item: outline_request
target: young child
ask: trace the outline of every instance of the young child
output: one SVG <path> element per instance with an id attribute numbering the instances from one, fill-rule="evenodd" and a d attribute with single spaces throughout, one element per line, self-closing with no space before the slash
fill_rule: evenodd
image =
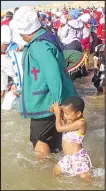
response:
<path id="1" fill-rule="evenodd" d="M 57 103 L 52 104 L 50 111 L 55 113 L 56 119 L 56 128 L 58 132 L 62 132 L 63 133 L 62 137 L 62 141 L 63 153 L 65 154 L 62 160 L 60 160 L 53 170 L 53 175 L 56 176 L 63 174 L 68 173 L 72 176 L 74 176 L 78 175 L 82 178 L 86 180 L 91 180 L 90 168 L 92 167 L 91 161 L 89 156 L 86 150 L 83 148 L 82 143 L 86 132 L 87 124 L 83 116 L 83 113 L 85 105 L 83 100 L 79 97 L 74 97 L 74 96 L 65 102 L 63 106 L 59 106 L 59 104 Z"/>

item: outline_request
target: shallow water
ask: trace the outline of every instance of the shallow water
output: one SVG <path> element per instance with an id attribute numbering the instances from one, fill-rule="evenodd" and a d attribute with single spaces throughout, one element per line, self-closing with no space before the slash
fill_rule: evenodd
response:
<path id="1" fill-rule="evenodd" d="M 104 95 L 96 96 L 96 90 L 91 82 L 91 75 L 85 78 L 78 79 L 74 82 L 78 92 L 84 98 L 86 105 L 85 111 L 84 115 L 88 123 L 87 131 L 84 142 L 84 146 L 87 150 L 91 158 L 92 163 L 94 167 L 93 174 L 94 177 L 92 182 L 88 183 L 82 180 L 78 177 L 74 177 L 66 176 L 55 178 L 52 177 L 52 168 L 58 161 L 61 157 L 61 154 L 51 154 L 49 159 L 47 161 L 39 162 L 35 157 L 34 153 L 32 149 L 32 145 L 29 140 L 29 120 L 25 119 L 21 119 L 19 114 L 15 110 L 10 112 L 2 111 L 1 145 L 1 189 L 4 190 L 53 190 L 51 189 L 58 190 L 104 190 L 104 132 Z"/>

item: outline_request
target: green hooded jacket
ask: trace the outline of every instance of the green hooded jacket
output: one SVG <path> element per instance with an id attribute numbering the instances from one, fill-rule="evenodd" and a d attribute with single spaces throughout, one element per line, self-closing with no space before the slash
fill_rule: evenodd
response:
<path id="1" fill-rule="evenodd" d="M 26 44 L 24 48 L 23 55 L 22 64 L 23 62 L 23 74 L 24 72 L 23 78 L 22 93 L 20 97 L 20 109 L 21 117 L 35 119 L 48 117 L 49 116 L 54 114 L 49 111 L 51 105 L 55 102 L 60 102 L 58 103 L 63 104 L 65 100 L 69 98 L 70 96 L 74 96 L 78 95 L 68 73 L 63 52 L 58 49 L 53 43 L 44 40 L 42 41 L 33 41 L 39 36 L 45 33 L 46 32 L 43 28 L 37 32 L 37 33 L 31 41 L 31 42 Z"/>

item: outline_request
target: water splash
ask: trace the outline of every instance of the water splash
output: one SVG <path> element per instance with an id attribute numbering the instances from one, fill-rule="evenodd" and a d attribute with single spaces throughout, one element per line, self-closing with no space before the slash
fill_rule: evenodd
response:
<path id="1" fill-rule="evenodd" d="M 28 157 L 24 157 L 21 153 L 17 153 L 17 157 L 15 158 L 19 159 L 23 159 L 29 162 L 33 165 L 37 164 L 39 162 L 37 161 L 31 161 L 33 160 L 26 158 Z"/>
<path id="2" fill-rule="evenodd" d="M 92 172 L 92 176 L 95 177 L 99 177 L 104 178 L 105 174 L 105 170 L 102 168 L 95 168 L 97 169 L 93 169 Z"/>

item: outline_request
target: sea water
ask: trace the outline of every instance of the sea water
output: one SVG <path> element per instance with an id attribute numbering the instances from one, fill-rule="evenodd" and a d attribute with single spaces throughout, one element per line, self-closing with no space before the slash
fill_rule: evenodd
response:
<path id="1" fill-rule="evenodd" d="M 52 175 L 52 170 L 54 166 L 62 157 L 62 153 L 56 154 L 50 154 L 49 159 L 45 161 L 38 161 L 35 156 L 32 145 L 29 140 L 30 121 L 27 119 L 21 119 L 19 112 L 19 98 L 14 104 L 13 111 L 2 111 L 1 115 L 2 119 L 1 128 L 1 189 L 4 190 L 62 190 L 104 190 L 104 178 L 105 174 L 104 165 L 104 108 L 104 95 L 98 96 L 96 94 L 96 90 L 91 82 L 91 77 L 93 76 L 89 76 L 85 78 L 77 79 L 74 83 L 77 89 L 78 93 L 82 96 L 85 101 L 86 106 L 85 108 L 84 117 L 86 118 L 88 126 L 84 142 L 84 148 L 87 150 L 92 162 L 93 166 L 93 172 L 92 170 L 93 179 L 91 183 L 86 182 L 82 180 L 78 177 L 70 177 L 69 175 L 55 178 Z"/>

